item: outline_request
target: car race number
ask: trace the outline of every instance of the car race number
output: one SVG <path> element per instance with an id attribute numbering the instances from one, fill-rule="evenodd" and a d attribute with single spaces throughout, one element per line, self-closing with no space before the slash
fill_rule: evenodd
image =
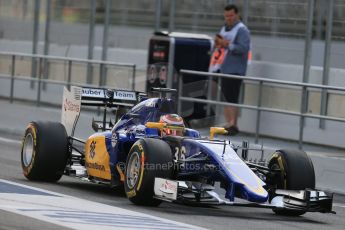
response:
<path id="1" fill-rule="evenodd" d="M 179 164 L 179 165 L 181 168 L 185 168 L 185 163 L 186 155 L 185 157 L 186 151 L 186 150 L 185 146 L 181 146 L 183 147 L 175 147 L 175 152 L 174 157 L 176 161 L 180 161 Z"/>

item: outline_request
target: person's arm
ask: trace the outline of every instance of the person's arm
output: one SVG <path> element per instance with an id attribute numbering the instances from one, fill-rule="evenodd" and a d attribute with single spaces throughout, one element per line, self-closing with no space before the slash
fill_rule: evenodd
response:
<path id="1" fill-rule="evenodd" d="M 217 48 L 221 48 L 222 47 L 221 42 L 223 38 L 220 34 L 216 34 L 215 38 L 214 39 L 216 49 Z"/>
<path id="2" fill-rule="evenodd" d="M 249 51 L 250 47 L 250 37 L 248 29 L 240 28 L 237 34 L 236 41 L 235 43 L 230 43 L 228 46 L 229 49 L 232 53 L 239 54 L 247 53 Z"/>

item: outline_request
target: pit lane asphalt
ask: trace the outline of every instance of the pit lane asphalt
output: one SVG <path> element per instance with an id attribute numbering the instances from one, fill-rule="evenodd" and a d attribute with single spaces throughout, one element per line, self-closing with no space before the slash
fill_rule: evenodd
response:
<path id="1" fill-rule="evenodd" d="M 288 217 L 278 216 L 268 209 L 263 209 L 240 207 L 223 206 L 203 207 L 184 206 L 170 203 L 163 203 L 158 207 L 139 207 L 130 203 L 122 192 L 111 189 L 105 186 L 94 184 L 65 176 L 57 183 L 31 182 L 25 179 L 21 171 L 20 158 L 20 136 L 2 134 L 0 137 L 1 152 L 0 157 L 0 178 L 18 183 L 68 195 L 126 209 L 144 213 L 155 216 L 211 229 L 314 229 L 343 229 L 345 222 L 345 196 L 335 194 L 334 201 L 334 209 L 338 214 L 308 213 L 301 217 Z M 66 228 L 23 216 L 3 211 L 0 211 L 0 219 L 1 229 L 66 229 Z"/>
<path id="2" fill-rule="evenodd" d="M 339 193 L 345 195 L 345 149 L 336 149 L 328 147 L 304 144 L 303 148 L 311 158 L 315 166 L 316 182 L 316 187 L 323 190 Z M 0 100 L 0 134 L 3 133 L 19 136 L 23 135 L 25 128 L 30 121 L 45 120 L 56 121 L 60 121 L 61 111 L 59 108 L 44 107 L 36 107 L 35 104 L 29 104 L 16 101 L 12 104 L 5 100 Z M 87 111 L 83 110 L 78 121 L 75 136 L 82 139 L 85 139 L 94 132 L 91 127 L 91 121 L 94 116 L 97 121 L 96 111 Z M 261 136 L 260 140 L 264 145 L 264 151 L 266 160 L 271 155 L 274 150 L 287 148 L 298 149 L 298 143 L 284 140 L 280 140 L 269 138 L 262 138 Z M 241 140 L 248 140 L 250 143 L 250 147 L 261 147 L 253 145 L 254 141 L 254 136 L 239 133 L 241 134 L 230 138 L 237 145 L 241 145 Z M 249 159 L 256 159 L 260 158 L 260 152 L 253 152 L 249 154 Z M 204 137 L 208 135 L 208 129 L 205 128 L 199 129 Z M 219 139 L 228 138 L 224 136 L 218 136 Z"/>
<path id="3" fill-rule="evenodd" d="M 22 175 L 20 160 L 20 142 L 27 123 L 32 120 L 51 120 L 60 121 L 60 110 L 54 108 L 36 107 L 18 103 L 11 104 L 0 99 L 0 178 L 11 181 L 89 200 L 140 212 L 185 223 L 212 229 L 343 229 L 345 221 L 345 196 L 335 195 L 334 199 L 336 215 L 315 213 L 308 213 L 301 217 L 284 217 L 275 215 L 271 210 L 240 207 L 191 207 L 168 203 L 164 203 L 157 208 L 133 206 L 121 192 L 117 192 L 107 187 L 86 182 L 64 176 L 57 184 L 30 182 Z M 344 160 L 343 150 L 336 150 L 332 151 L 328 148 L 323 148 L 312 146 L 306 146 L 308 154 L 312 157 L 317 177 L 317 186 L 324 187 L 329 190 L 336 190 L 345 191 L 342 187 L 345 183 L 341 183 L 344 179 L 342 168 Z M 52 224 L 6 212 L 0 211 L 0 229 L 64 229 Z M 79 130 L 78 128 L 76 137 L 86 138 L 92 132 L 90 123 L 93 113 L 81 113 Z M 277 143 L 271 140 L 264 140 L 265 146 L 274 150 L 277 146 L 286 147 L 286 142 Z M 239 143 L 244 138 L 240 135 L 234 138 L 234 142 Z M 288 145 L 294 147 L 295 143 Z M 254 142 L 249 138 L 252 144 Z"/>

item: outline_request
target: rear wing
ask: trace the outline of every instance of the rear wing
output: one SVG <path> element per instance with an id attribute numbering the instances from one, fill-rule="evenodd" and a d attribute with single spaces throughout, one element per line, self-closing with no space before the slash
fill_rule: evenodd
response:
<path id="1" fill-rule="evenodd" d="M 132 107 L 147 97 L 145 93 L 134 91 L 118 89 L 92 88 L 87 87 L 83 88 L 74 86 L 71 86 L 71 91 L 64 87 L 62 108 L 61 123 L 65 126 L 67 134 L 72 137 L 81 111 L 81 106 L 104 107 L 103 119 L 102 123 L 98 128 L 105 130 L 106 124 L 106 112 L 108 108 Z"/>
<path id="2" fill-rule="evenodd" d="M 148 96 L 144 93 L 135 91 L 115 89 L 95 88 L 82 88 L 81 101 L 81 105 L 90 106 L 105 106 L 110 108 L 113 107 L 123 106 L 126 107 L 132 107 L 142 100 Z"/>

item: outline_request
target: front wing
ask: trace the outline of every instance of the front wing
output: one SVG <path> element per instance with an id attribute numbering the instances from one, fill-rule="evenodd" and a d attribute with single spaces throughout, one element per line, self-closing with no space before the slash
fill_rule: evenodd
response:
<path id="1" fill-rule="evenodd" d="M 300 210 L 302 211 L 311 212 L 332 213 L 336 213 L 332 209 L 333 198 L 333 194 L 329 195 L 322 191 L 309 189 L 303 190 L 281 190 L 279 189 L 275 191 L 276 196 L 272 199 L 271 203 L 278 209 Z"/>
<path id="2" fill-rule="evenodd" d="M 159 178 L 155 178 L 154 190 L 155 198 L 170 202 L 194 204 L 207 205 L 226 205 L 250 207 L 263 208 L 268 208 L 278 210 L 292 210 L 309 212 L 336 213 L 332 210 L 333 194 L 329 195 L 323 191 L 306 189 L 307 190 L 281 190 L 279 189 L 275 191 L 275 195 L 271 202 L 262 203 L 246 202 L 234 202 L 221 199 L 218 194 L 214 191 L 214 187 L 209 185 L 201 185 L 200 183 L 196 183 L 183 181 L 176 181 Z"/>

